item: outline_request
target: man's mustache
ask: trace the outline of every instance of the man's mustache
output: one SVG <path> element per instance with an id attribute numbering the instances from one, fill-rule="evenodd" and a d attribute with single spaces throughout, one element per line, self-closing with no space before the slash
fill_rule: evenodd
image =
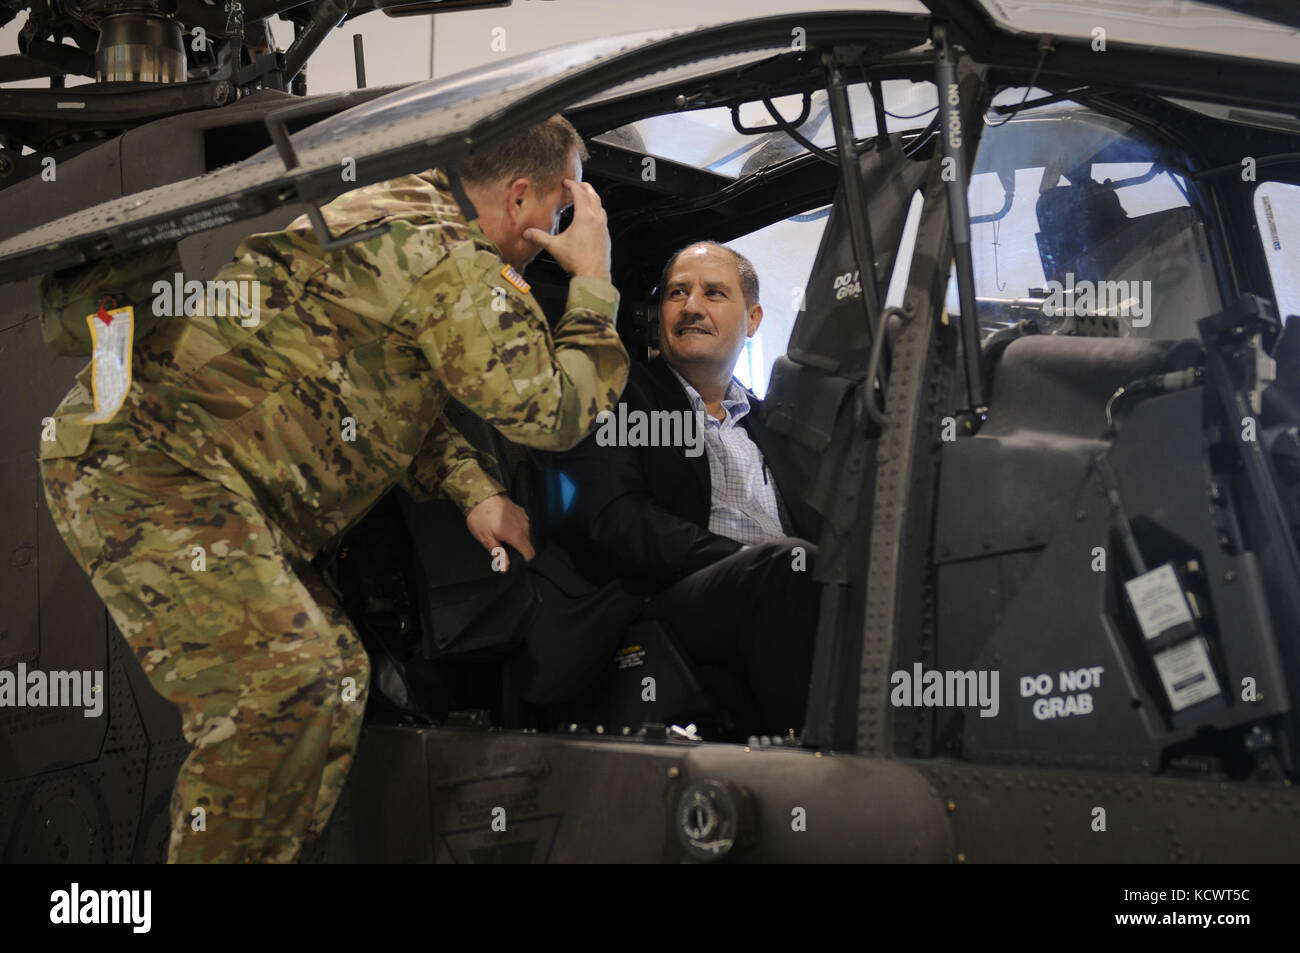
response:
<path id="1" fill-rule="evenodd" d="M 693 329 L 698 330 L 710 335 L 715 333 L 707 324 L 705 320 L 701 319 L 697 320 L 685 320 L 680 322 L 674 327 L 673 332 L 674 336 L 679 336 L 684 333 Z"/>

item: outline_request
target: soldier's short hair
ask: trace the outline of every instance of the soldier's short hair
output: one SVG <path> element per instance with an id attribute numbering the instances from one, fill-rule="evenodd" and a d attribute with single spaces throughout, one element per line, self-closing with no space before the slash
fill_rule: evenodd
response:
<path id="1" fill-rule="evenodd" d="M 673 267 L 680 255 L 691 248 L 703 245 L 719 248 L 731 255 L 736 265 L 740 280 L 740 286 L 747 308 L 751 307 L 759 301 L 759 280 L 755 267 L 749 259 L 735 250 L 715 241 L 707 240 L 692 243 L 677 250 L 668 260 L 662 272 L 658 287 L 658 296 L 661 302 Z"/>
<path id="2" fill-rule="evenodd" d="M 585 161 L 589 156 L 581 137 L 566 119 L 557 114 L 531 128 L 521 135 L 507 140 L 469 157 L 458 164 L 458 171 L 463 181 L 470 184 L 487 185 L 529 177 L 542 191 L 549 191 L 565 178 L 572 176 L 571 156 L 576 149 L 580 159 Z"/>

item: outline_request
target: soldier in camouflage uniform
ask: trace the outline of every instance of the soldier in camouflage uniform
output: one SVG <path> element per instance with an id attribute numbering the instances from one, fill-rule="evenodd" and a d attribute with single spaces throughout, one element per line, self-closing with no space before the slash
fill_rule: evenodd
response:
<path id="1" fill-rule="evenodd" d="M 425 499 L 441 492 L 466 510 L 471 530 L 486 545 L 509 540 L 528 557 L 526 520 L 441 412 L 450 395 L 464 403 L 511 440 L 552 451 L 573 446 L 617 400 L 629 365 L 613 325 L 618 293 L 609 282 L 609 239 L 598 197 L 580 178 L 585 149 L 570 124 L 556 116 L 522 136 L 461 164 L 461 179 L 478 217 L 467 222 L 442 171 L 432 170 L 355 190 L 322 210 L 332 235 L 389 224 L 388 233 L 324 253 L 304 216 L 284 230 L 247 238 L 216 280 L 256 279 L 260 284 L 260 322 L 247 328 L 239 318 L 204 314 L 169 321 L 135 344 L 130 392 L 110 423 L 81 422 L 93 406 L 88 365 L 55 413 L 55 440 L 41 444 L 42 479 L 53 519 L 157 690 L 181 709 L 184 734 L 194 747 L 181 769 L 171 804 L 170 862 L 293 862 L 309 833 L 321 832 L 341 791 L 361 728 L 370 667 L 356 633 L 309 562 L 328 540 L 358 520 L 396 483 Z M 552 332 L 518 272 L 544 246 L 572 275 L 566 313 Z M 559 212 L 572 201 L 575 223 L 556 236 Z"/>

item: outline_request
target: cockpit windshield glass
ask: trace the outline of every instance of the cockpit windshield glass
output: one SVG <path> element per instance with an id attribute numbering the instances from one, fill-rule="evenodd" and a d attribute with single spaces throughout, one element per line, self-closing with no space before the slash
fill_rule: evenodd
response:
<path id="1" fill-rule="evenodd" d="M 1028 317 L 1043 331 L 1099 336 L 1195 338 L 1197 320 L 1221 308 L 1221 301 L 1207 246 L 1203 220 L 1188 191 L 1188 182 L 1164 146 L 1141 130 L 1075 102 L 1066 101 L 1005 116 L 990 109 L 979 146 L 969 188 L 972 254 L 981 325 L 986 334 Z M 1020 103 L 1024 89 L 1002 91 L 993 105 Z M 948 308 L 957 311 L 955 283 L 949 283 Z M 1033 89 L 1029 101 L 1048 93 Z"/>
<path id="2" fill-rule="evenodd" d="M 633 148 L 647 155 L 671 160 L 732 178 L 741 178 L 793 157 L 808 154 L 807 149 L 781 129 L 761 134 L 739 132 L 734 126 L 731 110 L 725 106 L 653 116 L 618 128 L 595 138 L 601 142 Z M 923 128 L 930 122 L 938 105 L 933 84 L 891 79 L 883 84 L 888 130 L 894 132 Z M 809 97 L 807 115 L 803 117 L 804 98 L 799 94 L 774 98 L 773 107 L 805 137 L 821 148 L 834 149 L 834 131 L 825 90 L 816 90 Z M 864 82 L 849 85 L 850 106 L 856 137 L 867 138 L 877 135 L 875 114 L 869 88 Z M 739 124 L 746 129 L 773 125 L 773 119 L 762 102 L 747 102 L 738 107 Z"/>

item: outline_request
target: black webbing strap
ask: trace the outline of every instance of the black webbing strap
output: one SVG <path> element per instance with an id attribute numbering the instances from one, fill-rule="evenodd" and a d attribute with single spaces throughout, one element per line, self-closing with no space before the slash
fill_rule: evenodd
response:
<path id="1" fill-rule="evenodd" d="M 467 222 L 477 219 L 477 210 L 465 191 L 460 178 L 455 168 L 445 170 L 451 191 Z"/>

